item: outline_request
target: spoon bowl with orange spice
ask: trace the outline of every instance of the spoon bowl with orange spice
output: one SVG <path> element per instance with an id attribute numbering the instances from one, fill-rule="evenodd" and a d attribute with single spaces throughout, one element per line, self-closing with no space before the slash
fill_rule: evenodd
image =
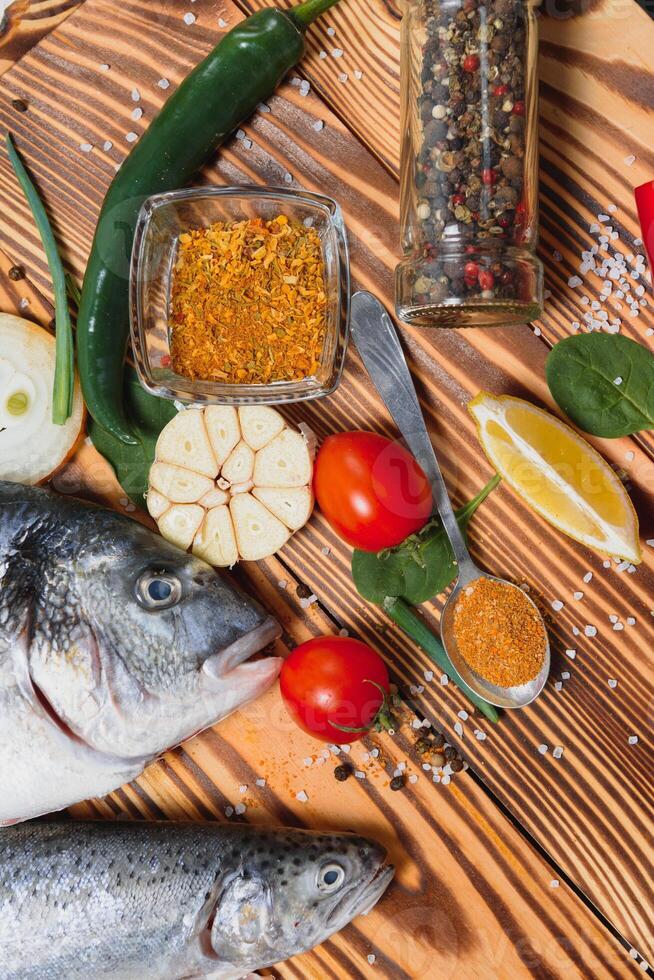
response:
<path id="1" fill-rule="evenodd" d="M 357 292 L 352 299 L 352 335 L 366 368 L 409 447 L 431 482 L 435 504 L 452 547 L 459 575 L 442 613 L 441 636 L 447 654 L 466 685 L 481 698 L 498 707 L 521 708 L 532 702 L 542 691 L 550 671 L 550 646 L 545 624 L 537 606 L 521 587 L 481 570 L 473 561 L 455 515 L 441 471 L 428 434 L 412 380 L 392 320 L 377 299 L 368 292 Z"/>

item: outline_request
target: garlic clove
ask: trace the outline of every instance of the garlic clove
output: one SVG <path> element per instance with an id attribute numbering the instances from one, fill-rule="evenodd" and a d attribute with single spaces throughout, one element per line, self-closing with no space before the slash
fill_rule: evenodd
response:
<path id="1" fill-rule="evenodd" d="M 306 524 L 311 514 L 313 507 L 313 494 L 308 486 L 290 488 L 256 487 L 252 492 L 254 497 L 258 500 L 276 517 L 292 530 L 298 530 Z"/>
<path id="2" fill-rule="evenodd" d="M 283 523 L 250 494 L 245 493 L 232 497 L 230 504 L 230 510 L 233 522 L 239 554 L 243 559 L 254 561 L 268 557 L 280 550 L 289 538 L 290 533 Z"/>
<path id="3" fill-rule="evenodd" d="M 239 417 L 243 438 L 255 452 L 261 449 L 285 429 L 285 421 L 281 414 L 274 409 L 267 406 L 244 406 L 239 409 Z"/>
<path id="4" fill-rule="evenodd" d="M 204 410 L 204 419 L 209 440 L 218 464 L 221 467 L 241 438 L 241 431 L 236 409 L 231 406 L 207 406 Z"/>
<path id="5" fill-rule="evenodd" d="M 178 413 L 165 427 L 160 434 L 155 447 L 155 459 L 159 462 L 165 462 L 185 467 L 213 479 L 217 476 L 218 466 L 205 429 L 202 411 L 197 409 L 186 409 Z"/>

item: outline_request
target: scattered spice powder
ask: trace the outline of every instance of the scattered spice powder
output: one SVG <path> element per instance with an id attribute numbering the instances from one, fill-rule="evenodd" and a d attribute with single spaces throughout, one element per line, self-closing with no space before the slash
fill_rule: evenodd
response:
<path id="1" fill-rule="evenodd" d="M 454 634 L 459 651 L 470 667 L 492 684 L 506 688 L 522 685 L 537 676 L 543 664 L 546 646 L 546 633 L 539 613 L 520 589 L 507 584 L 482 577 L 463 589 L 454 609 Z"/>
<path id="2" fill-rule="evenodd" d="M 191 379 L 260 384 L 304 379 L 317 371 L 325 335 L 324 263 L 319 232 L 282 214 L 267 222 L 259 218 L 230 222 L 217 222 L 208 227 L 189 230 L 179 235 L 179 251 L 172 282 L 171 359 L 174 371 Z"/>

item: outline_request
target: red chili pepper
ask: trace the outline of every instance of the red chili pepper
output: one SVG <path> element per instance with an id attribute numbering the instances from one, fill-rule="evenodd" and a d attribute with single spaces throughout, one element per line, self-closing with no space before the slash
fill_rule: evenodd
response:
<path id="1" fill-rule="evenodd" d="M 464 71 L 471 73 L 476 71 L 480 65 L 480 61 L 479 56 L 474 54 L 469 54 L 464 60 L 462 66 Z"/>
<path id="2" fill-rule="evenodd" d="M 635 188 L 635 197 L 643 242 L 649 261 L 650 269 L 654 270 L 654 179 Z"/>

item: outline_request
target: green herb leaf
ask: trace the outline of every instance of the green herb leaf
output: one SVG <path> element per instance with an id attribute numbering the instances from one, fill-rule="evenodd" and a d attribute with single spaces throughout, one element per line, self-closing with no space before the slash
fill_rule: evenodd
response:
<path id="1" fill-rule="evenodd" d="M 74 349 L 72 329 L 68 305 L 65 273 L 48 216 L 37 190 L 15 148 L 11 135 L 7 132 L 6 145 L 9 159 L 26 198 L 39 232 L 52 278 L 55 303 L 55 323 L 56 327 L 55 350 L 55 367 L 52 402 L 52 422 L 63 426 L 72 413 L 73 407 L 75 374 L 74 367 Z"/>
<path id="2" fill-rule="evenodd" d="M 352 558 L 352 575 L 359 594 L 369 601 L 382 604 L 387 597 L 401 597 L 413 606 L 427 601 L 445 590 L 455 578 L 457 571 L 451 547 L 440 518 L 435 517 L 420 532 L 409 537 L 400 546 L 376 554 L 355 549 Z M 476 497 L 457 511 L 457 520 L 464 533 L 470 520 L 478 507 L 501 480 L 497 474 Z"/>
<path id="3" fill-rule="evenodd" d="M 95 447 L 111 464 L 122 487 L 129 498 L 139 507 L 145 508 L 144 496 L 147 491 L 149 471 L 153 461 L 157 438 L 163 428 L 177 412 L 173 403 L 165 399 L 152 396 L 141 385 L 135 370 L 126 365 L 124 392 L 125 409 L 138 444 L 127 444 L 116 438 L 90 417 L 88 427 L 89 434 Z"/>
<path id="4" fill-rule="evenodd" d="M 641 344 L 620 335 L 595 332 L 573 336 L 556 344 L 549 355 L 546 364 L 546 377 L 552 395 L 563 412 L 581 429 L 596 436 L 614 438 L 654 427 L 654 354 Z"/>

